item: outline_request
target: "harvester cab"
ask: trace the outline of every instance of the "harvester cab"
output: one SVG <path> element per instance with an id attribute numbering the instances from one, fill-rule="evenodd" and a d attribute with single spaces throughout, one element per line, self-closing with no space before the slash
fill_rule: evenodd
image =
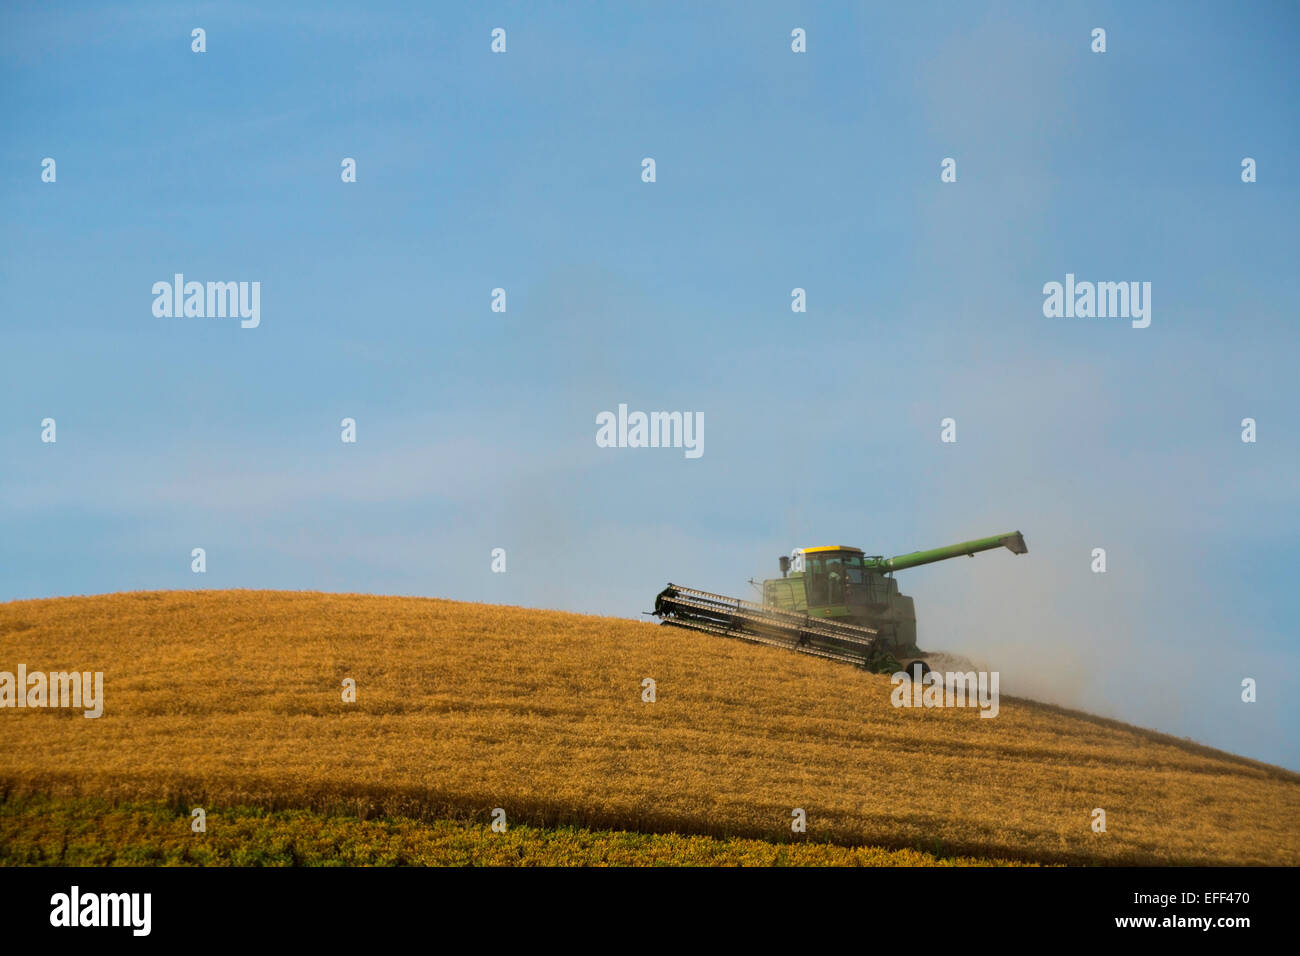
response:
<path id="1" fill-rule="evenodd" d="M 901 594 L 884 557 L 867 555 L 859 548 L 840 545 L 798 549 L 782 562 L 782 577 L 763 581 L 763 603 L 768 606 L 804 613 L 812 617 L 830 619 L 869 627 L 877 631 L 879 650 L 888 653 L 896 662 L 920 655 L 916 645 L 916 620 L 912 598 Z"/>
<path id="2" fill-rule="evenodd" d="M 799 549 L 779 560 L 781 576 L 762 582 L 762 605 L 670 584 L 657 598 L 655 613 L 666 623 L 762 643 L 775 644 L 829 658 L 849 661 L 876 671 L 928 669 L 917 643 L 916 617 L 912 597 L 901 594 L 892 572 L 1003 547 L 1018 555 L 1029 551 L 1019 531 L 893 557 L 865 554 L 861 549 L 842 545 Z"/>

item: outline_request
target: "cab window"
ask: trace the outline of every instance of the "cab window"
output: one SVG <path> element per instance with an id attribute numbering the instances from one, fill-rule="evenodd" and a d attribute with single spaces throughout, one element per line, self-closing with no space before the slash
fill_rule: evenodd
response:
<path id="1" fill-rule="evenodd" d="M 826 567 L 828 603 L 832 605 L 844 603 L 844 591 L 845 571 L 842 556 L 834 553 L 826 558 Z"/>
<path id="2" fill-rule="evenodd" d="M 810 607 L 820 607 L 828 604 L 827 581 L 823 555 L 812 555 L 806 557 L 807 600 Z"/>

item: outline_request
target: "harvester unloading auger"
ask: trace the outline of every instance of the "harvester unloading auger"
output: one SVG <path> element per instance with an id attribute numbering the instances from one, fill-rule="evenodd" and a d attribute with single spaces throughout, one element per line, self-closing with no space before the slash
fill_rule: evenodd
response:
<path id="1" fill-rule="evenodd" d="M 861 549 L 843 546 L 808 548 L 780 558 L 781 577 L 763 581 L 761 604 L 671 584 L 656 596 L 654 614 L 665 624 L 786 648 L 887 673 L 903 670 L 924 673 L 929 667 L 916 643 L 916 622 L 913 599 L 900 593 L 892 572 L 1003 547 L 1018 555 L 1029 551 L 1021 533 L 1017 531 L 940 548 L 891 557 L 865 555 Z"/>

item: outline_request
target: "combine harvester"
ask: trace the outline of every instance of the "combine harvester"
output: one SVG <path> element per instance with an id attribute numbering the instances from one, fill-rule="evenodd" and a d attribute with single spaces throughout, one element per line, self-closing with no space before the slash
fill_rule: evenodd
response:
<path id="1" fill-rule="evenodd" d="M 1028 551 L 1022 534 L 1018 531 L 930 550 L 892 557 L 868 556 L 856 547 L 836 546 L 801 549 L 779 559 L 782 577 L 763 581 L 762 604 L 671 584 L 656 596 L 654 613 L 662 623 L 789 649 L 885 673 L 903 670 L 918 678 L 930 669 L 916 643 L 916 617 L 912 598 L 900 593 L 892 572 L 1003 547 L 1018 555 Z"/>

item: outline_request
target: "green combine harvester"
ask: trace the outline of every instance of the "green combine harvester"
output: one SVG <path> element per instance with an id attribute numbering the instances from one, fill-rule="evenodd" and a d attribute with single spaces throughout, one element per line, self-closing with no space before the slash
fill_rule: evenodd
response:
<path id="1" fill-rule="evenodd" d="M 806 548 L 780 558 L 781 577 L 762 582 L 762 604 L 670 584 L 656 597 L 654 614 L 662 623 L 789 649 L 885 673 L 905 671 L 917 678 L 930 669 L 917 645 L 916 617 L 912 598 L 900 593 L 892 572 L 1003 547 L 1018 555 L 1029 551 L 1022 534 L 1018 531 L 890 558 L 865 555 L 861 549 L 844 546 Z"/>

